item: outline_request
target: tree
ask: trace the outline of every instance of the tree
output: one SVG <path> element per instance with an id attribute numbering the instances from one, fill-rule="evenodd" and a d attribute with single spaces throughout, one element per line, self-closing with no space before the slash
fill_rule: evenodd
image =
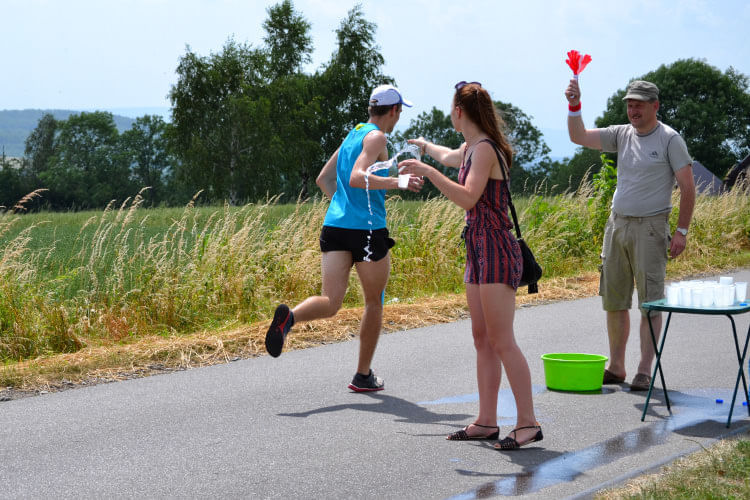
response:
<path id="1" fill-rule="evenodd" d="M 235 43 L 230 37 L 220 53 L 201 58 L 190 50 L 181 58 L 177 70 L 178 80 L 169 93 L 173 108 L 171 137 L 180 161 L 179 180 L 196 191 L 204 189 L 209 200 L 228 199 L 234 205 L 241 199 L 252 195 L 258 184 L 251 184 L 253 164 L 259 172 L 266 152 L 266 132 L 270 126 L 270 99 L 263 95 L 265 63 L 263 54 L 247 45 Z"/>
<path id="2" fill-rule="evenodd" d="M 15 162 L 8 160 L 4 153 L 0 157 L 0 215 L 7 210 L 11 209 L 21 198 L 33 190 L 25 177 L 24 172 Z"/>
<path id="3" fill-rule="evenodd" d="M 281 3 L 267 9 L 268 18 L 263 24 L 266 34 L 264 41 L 269 52 L 269 67 L 271 78 L 275 79 L 279 77 L 292 75 L 301 72 L 302 64 L 311 62 L 312 40 L 309 34 L 311 26 L 302 16 L 296 13 L 291 0 L 285 0 Z"/>
<path id="4" fill-rule="evenodd" d="M 209 200 L 229 199 L 230 204 L 249 199 L 253 201 L 284 192 L 286 200 L 316 192 L 315 179 L 326 159 L 334 152 L 349 129 L 366 117 L 369 92 L 375 85 L 391 81 L 380 72 L 383 59 L 374 43 L 374 24 L 365 21 L 360 6 L 352 9 L 337 31 L 338 48 L 327 65 L 313 75 L 302 73 L 302 64 L 309 61 L 312 47 L 309 35 L 310 25 L 293 8 L 291 1 L 286 0 L 267 11 L 265 46 L 257 49 L 228 40 L 221 53 L 202 58 L 188 49 L 177 67 L 178 81 L 169 92 L 173 107 L 170 137 L 179 164 L 173 179 L 185 188 L 204 189 Z"/>
<path id="5" fill-rule="evenodd" d="M 56 208 L 69 208 L 75 205 L 82 207 L 102 207 L 114 199 L 122 200 L 133 193 L 134 187 L 130 181 L 128 165 L 118 147 L 119 135 L 111 113 L 104 112 L 84 113 L 72 115 L 65 121 L 60 123 L 60 131 L 54 146 L 54 154 L 50 157 L 47 169 L 40 173 L 40 180 L 44 186 L 50 189 L 49 197 Z"/>
<path id="6" fill-rule="evenodd" d="M 666 65 L 635 79 L 649 80 L 660 88 L 660 100 L 659 119 L 678 131 L 686 141 L 691 156 L 702 163 L 717 176 L 723 177 L 731 167 L 750 152 L 750 94 L 748 90 L 748 77 L 730 68 L 724 73 L 703 61 L 692 59 L 685 59 Z M 626 89 L 620 89 L 609 99 L 603 116 L 596 120 L 597 127 L 605 127 L 612 124 L 627 123 L 626 104 L 622 99 Z"/>
<path id="7" fill-rule="evenodd" d="M 512 188 L 514 192 L 521 192 L 532 190 L 544 177 L 544 169 L 551 161 L 548 157 L 550 150 L 543 138 L 543 134 L 532 122 L 532 118 L 514 105 L 500 101 L 494 101 L 495 106 L 506 125 L 505 132 L 513 148 L 514 153 L 511 171 Z"/>
<path id="8" fill-rule="evenodd" d="M 168 148 L 166 133 L 166 124 L 162 118 L 158 116 L 145 115 L 136 119 L 130 130 L 123 132 L 120 136 L 120 149 L 127 159 L 130 170 L 131 181 L 138 188 L 147 187 L 151 188 L 142 195 L 152 204 L 156 204 L 165 199 L 165 179 L 172 161 Z"/>
<path id="9" fill-rule="evenodd" d="M 36 128 L 30 133 L 25 142 L 25 150 L 24 155 L 28 162 L 28 167 L 32 177 L 38 179 L 39 175 L 47 169 L 49 160 L 54 153 L 55 140 L 58 129 L 58 123 L 55 119 L 52 114 L 47 113 L 40 118 Z"/>
<path id="10" fill-rule="evenodd" d="M 269 18 L 262 24 L 267 33 L 264 39 L 268 61 L 268 84 L 264 92 L 270 100 L 270 113 L 273 118 L 270 129 L 267 172 L 272 173 L 266 183 L 270 192 L 286 194 L 283 198 L 307 198 L 311 191 L 316 190 L 315 181 L 324 157 L 319 138 L 315 134 L 319 126 L 321 115 L 316 77 L 302 73 L 302 64 L 311 62 L 312 40 L 309 34 L 311 26 L 301 15 L 295 12 L 291 1 L 285 0 L 267 10 Z"/>
<path id="11" fill-rule="evenodd" d="M 382 73 L 384 59 L 375 41 L 376 24 L 365 20 L 361 5 L 356 5 L 349 12 L 336 31 L 337 41 L 337 48 L 329 62 L 317 76 L 322 119 L 318 133 L 325 157 L 332 155 L 350 129 L 359 122 L 366 119 L 369 96 L 373 88 L 381 84 L 393 84 L 394 80 Z"/>
<path id="12" fill-rule="evenodd" d="M 517 107 L 511 104 L 500 101 L 494 101 L 495 106 L 506 125 L 507 136 L 514 149 L 514 166 L 528 169 L 549 155 L 550 150 L 543 138 L 541 131 L 533 125 L 530 117 Z"/>
<path id="13" fill-rule="evenodd" d="M 314 77 L 300 73 L 278 78 L 266 89 L 271 103 L 270 113 L 273 118 L 271 125 L 270 140 L 266 169 L 269 175 L 267 182 L 271 193 L 284 194 L 284 199 L 307 198 L 310 194 L 317 191 L 315 181 L 325 158 L 318 133 L 321 120 L 320 98 L 316 93 L 316 84 Z"/>
<path id="14" fill-rule="evenodd" d="M 584 179 L 591 180 L 593 175 L 599 172 L 602 165 L 601 152 L 594 149 L 579 147 L 573 157 L 567 161 L 559 162 L 554 162 L 545 168 L 545 175 L 549 188 L 554 192 L 560 192 L 568 190 L 575 191 Z"/>

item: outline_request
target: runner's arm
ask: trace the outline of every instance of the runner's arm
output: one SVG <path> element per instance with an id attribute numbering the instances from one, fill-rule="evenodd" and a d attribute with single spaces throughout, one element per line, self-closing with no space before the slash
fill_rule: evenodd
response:
<path id="1" fill-rule="evenodd" d="M 324 166 L 316 179 L 316 183 L 325 194 L 331 199 L 335 193 L 337 184 L 336 179 L 336 169 L 339 150 L 338 148 Z"/>
<path id="2" fill-rule="evenodd" d="M 368 187 L 365 179 L 367 168 L 378 161 L 387 159 L 386 138 L 382 132 L 378 131 L 372 131 L 364 137 L 362 145 L 362 150 L 354 164 L 349 181 L 350 187 L 365 189 Z M 383 177 L 376 175 L 370 175 L 368 179 L 369 185 L 369 189 L 394 189 L 398 188 L 398 181 L 397 177 Z"/>

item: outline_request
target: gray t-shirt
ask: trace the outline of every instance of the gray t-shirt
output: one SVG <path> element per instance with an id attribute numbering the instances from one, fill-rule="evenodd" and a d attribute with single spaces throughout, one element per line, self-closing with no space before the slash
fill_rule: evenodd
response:
<path id="1" fill-rule="evenodd" d="M 640 135 L 631 124 L 610 126 L 599 130 L 602 150 L 608 152 L 617 152 L 617 185 L 612 204 L 612 210 L 619 215 L 641 217 L 649 216 L 671 211 L 671 195 L 675 180 L 674 172 L 692 163 L 686 144 L 679 134 L 670 127 L 658 121 L 657 127 L 651 133 Z"/>

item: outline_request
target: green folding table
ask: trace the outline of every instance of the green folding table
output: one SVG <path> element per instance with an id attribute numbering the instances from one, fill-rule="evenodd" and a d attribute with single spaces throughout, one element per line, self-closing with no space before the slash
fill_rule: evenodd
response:
<path id="1" fill-rule="evenodd" d="M 737 358 L 739 365 L 735 386 L 726 427 L 730 426 L 733 411 L 740 380 L 742 380 L 749 417 L 750 415 L 750 398 L 744 370 L 747 351 L 750 338 L 750 325 L 744 343 L 744 347 L 741 351 L 735 323 L 733 316 L 745 313 L 750 311 L 750 303 L 745 302 L 729 306 L 696 307 L 668 305 L 665 298 L 661 300 L 643 303 L 642 307 L 648 311 L 659 311 L 668 313 L 661 339 L 661 343 L 658 347 L 651 322 L 651 315 L 648 314 L 649 327 L 653 344 L 656 354 L 656 363 L 645 403 L 641 420 L 644 421 L 656 378 L 657 372 L 659 373 L 668 411 L 671 413 L 671 407 L 664 378 L 663 370 L 660 363 L 671 318 L 673 313 L 697 314 L 702 315 L 723 315 L 730 319 L 735 345 Z"/>

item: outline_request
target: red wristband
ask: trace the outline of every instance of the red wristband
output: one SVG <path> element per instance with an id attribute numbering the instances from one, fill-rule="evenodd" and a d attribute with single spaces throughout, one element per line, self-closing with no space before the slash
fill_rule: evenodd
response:
<path id="1" fill-rule="evenodd" d="M 581 109 L 581 103 L 579 100 L 579 103 L 575 106 L 571 106 L 569 103 L 569 111 L 573 112 L 580 111 Z"/>

